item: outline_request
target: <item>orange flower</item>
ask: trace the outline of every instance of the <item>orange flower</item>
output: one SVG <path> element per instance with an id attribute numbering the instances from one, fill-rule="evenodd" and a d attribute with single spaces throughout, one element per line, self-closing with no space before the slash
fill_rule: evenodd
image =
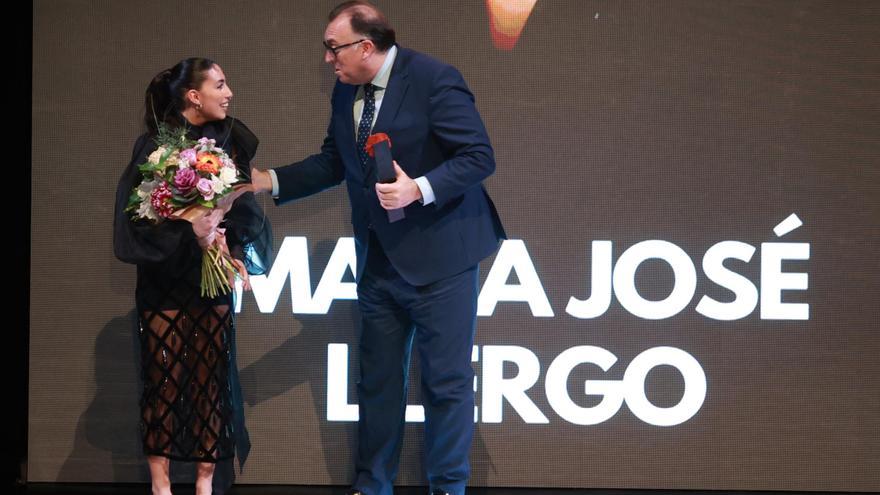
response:
<path id="1" fill-rule="evenodd" d="M 201 172 L 207 172 L 205 173 L 215 174 L 219 171 L 221 164 L 220 158 L 211 153 L 203 152 L 197 153 L 197 158 L 195 168 Z"/>

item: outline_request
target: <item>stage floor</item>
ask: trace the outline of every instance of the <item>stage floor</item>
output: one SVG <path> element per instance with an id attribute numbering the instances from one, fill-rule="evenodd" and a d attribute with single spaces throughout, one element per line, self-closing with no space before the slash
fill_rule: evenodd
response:
<path id="1" fill-rule="evenodd" d="M 701 490 L 638 490 L 616 489 L 552 489 L 530 488 L 486 488 L 474 487 L 467 490 L 468 495 L 572 495 L 576 494 L 593 495 L 767 495 L 815 495 L 819 493 L 826 495 L 843 495 L 844 492 L 717 491 Z M 28 494 L 77 495 L 93 494 L 98 495 L 108 494 L 119 495 L 147 495 L 151 492 L 148 484 L 70 484 L 34 483 L 20 488 L 16 493 Z M 346 487 L 322 486 L 281 486 L 259 485 L 235 485 L 227 495 L 344 495 Z M 425 495 L 428 491 L 423 487 L 397 487 L 394 495 Z M 173 489 L 174 495 L 193 495 L 193 486 L 174 485 Z"/>

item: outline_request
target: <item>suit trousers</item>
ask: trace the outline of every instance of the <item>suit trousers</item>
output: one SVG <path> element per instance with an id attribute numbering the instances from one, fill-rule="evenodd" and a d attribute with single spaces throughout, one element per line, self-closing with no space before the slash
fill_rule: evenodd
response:
<path id="1" fill-rule="evenodd" d="M 422 398 L 425 414 L 424 434 L 425 468 L 430 489 L 442 489 L 452 494 L 463 494 L 470 471 L 468 457 L 474 430 L 474 375 L 471 359 L 475 328 L 479 270 L 476 265 L 463 272 L 424 286 L 414 286 L 404 281 L 388 260 L 375 234 L 371 231 L 366 266 L 358 285 L 358 297 L 362 328 L 359 348 L 360 358 L 360 379 L 357 387 L 359 404 L 358 444 L 354 487 L 369 495 L 390 495 L 397 472 L 404 426 L 410 358 L 413 342 L 419 355 Z"/>

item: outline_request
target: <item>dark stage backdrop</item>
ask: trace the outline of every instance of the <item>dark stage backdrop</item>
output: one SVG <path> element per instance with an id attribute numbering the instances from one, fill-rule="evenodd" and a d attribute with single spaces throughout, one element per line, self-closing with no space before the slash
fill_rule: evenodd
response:
<path id="1" fill-rule="evenodd" d="M 880 4 L 873 1 L 388 1 L 381 2 L 402 43 L 460 67 L 473 92 L 497 153 L 497 173 L 485 182 L 511 238 L 482 265 L 478 328 L 473 356 L 476 398 L 472 485 L 509 486 L 880 491 L 880 261 Z M 143 92 L 152 75 L 188 56 L 207 56 L 220 62 L 235 93 L 234 112 L 260 136 L 259 166 L 280 166 L 317 151 L 328 121 L 332 74 L 322 62 L 321 38 L 331 1 L 170 1 L 148 2 L 41 0 L 34 2 L 32 228 L 29 455 L 29 481 L 133 482 L 149 479 L 138 436 L 138 384 L 133 318 L 134 268 L 113 259 L 111 233 L 114 188 L 141 127 Z M 237 301 L 239 362 L 253 449 L 240 481 L 249 483 L 344 484 L 350 480 L 356 415 L 357 329 L 349 207 L 343 187 L 279 208 L 263 200 L 275 230 L 278 255 L 270 273 Z M 417 385 L 412 392 L 399 484 L 423 484 Z"/>

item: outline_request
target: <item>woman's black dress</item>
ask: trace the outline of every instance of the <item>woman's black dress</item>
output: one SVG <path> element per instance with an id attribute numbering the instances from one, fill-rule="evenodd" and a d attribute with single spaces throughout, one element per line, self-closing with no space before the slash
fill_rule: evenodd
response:
<path id="1" fill-rule="evenodd" d="M 232 293 L 211 299 L 200 297 L 202 253 L 189 222 L 173 219 L 154 225 L 146 221 L 134 221 L 124 212 L 131 190 L 142 180 L 138 167 L 157 148 L 150 135 L 143 135 L 136 142 L 132 158 L 118 184 L 114 225 L 114 251 L 119 260 L 137 265 L 136 301 L 141 349 L 141 374 L 143 382 L 141 401 L 141 427 L 145 454 L 186 461 L 215 462 L 233 457 L 238 449 L 239 462 L 243 463 L 250 446 L 244 423 L 242 398 L 235 359 L 235 331 Z M 221 226 L 225 227 L 227 243 L 233 256 L 243 261 L 251 274 L 263 274 L 271 258 L 271 229 L 253 194 L 247 193 L 236 200 Z M 199 127 L 188 125 L 188 138 L 212 137 L 234 160 L 247 182 L 250 176 L 250 163 L 259 141 L 240 121 L 228 118 Z"/>

